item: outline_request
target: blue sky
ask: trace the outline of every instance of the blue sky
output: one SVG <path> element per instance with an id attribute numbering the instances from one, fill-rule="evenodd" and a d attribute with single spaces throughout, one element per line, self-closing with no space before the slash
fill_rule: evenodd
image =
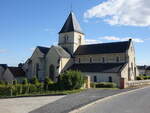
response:
<path id="1" fill-rule="evenodd" d="M 50 47 L 52 45 L 57 43 L 58 37 L 58 33 L 65 21 L 70 11 L 71 2 L 72 4 L 73 10 L 77 17 L 86 36 L 87 42 L 94 43 L 105 42 L 120 41 L 125 40 L 129 38 L 133 38 L 135 46 L 137 59 L 137 64 L 145 64 L 150 65 L 150 51 L 149 53 L 150 45 L 150 9 L 149 7 L 150 3 L 145 0 L 133 0 L 131 3 L 131 0 L 123 0 L 122 4 L 119 0 L 114 0 L 114 3 L 110 0 L 49 0 L 0 0 L 0 63 L 6 63 L 10 65 L 17 65 L 18 63 L 23 62 L 32 55 L 33 49 L 38 45 L 42 46 L 46 46 Z M 142 2 L 142 4 L 139 3 Z"/>

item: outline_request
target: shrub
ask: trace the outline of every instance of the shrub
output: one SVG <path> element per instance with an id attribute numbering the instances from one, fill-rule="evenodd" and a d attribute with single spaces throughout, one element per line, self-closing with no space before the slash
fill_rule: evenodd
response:
<path id="1" fill-rule="evenodd" d="M 91 82 L 90 85 L 91 88 L 95 88 L 95 83 L 93 82 Z"/>
<path id="2" fill-rule="evenodd" d="M 53 81 L 48 77 L 46 77 L 44 81 L 44 89 L 45 91 L 49 89 L 49 85 L 53 84 Z"/>
<path id="3" fill-rule="evenodd" d="M 28 83 L 28 79 L 26 78 L 24 79 L 23 79 L 22 83 L 23 85 L 27 85 Z"/>
<path id="4" fill-rule="evenodd" d="M 137 76 L 136 79 L 139 80 L 144 80 L 143 76 Z"/>
<path id="5" fill-rule="evenodd" d="M 4 85 L 6 83 L 4 81 L 0 80 L 0 85 Z"/>
<path id="6" fill-rule="evenodd" d="M 110 82 L 102 82 L 98 83 L 95 83 L 95 87 L 98 88 L 116 88 L 118 86 L 114 83 Z"/>
<path id="7" fill-rule="evenodd" d="M 35 84 L 35 85 L 39 83 L 39 82 L 36 76 L 34 76 L 31 80 L 31 84 Z"/>
<path id="8" fill-rule="evenodd" d="M 17 85 L 18 81 L 17 80 L 13 80 L 13 85 Z"/>
<path id="9" fill-rule="evenodd" d="M 12 94 L 12 86 L 8 85 L 0 85 L 0 96 L 11 96 Z"/>
<path id="10" fill-rule="evenodd" d="M 59 85 L 61 89 L 70 90 L 76 89 L 80 89 L 84 83 L 84 77 L 82 73 L 78 71 L 74 71 L 70 70 L 68 71 L 67 71 L 64 73 L 60 75 L 59 80 Z"/>

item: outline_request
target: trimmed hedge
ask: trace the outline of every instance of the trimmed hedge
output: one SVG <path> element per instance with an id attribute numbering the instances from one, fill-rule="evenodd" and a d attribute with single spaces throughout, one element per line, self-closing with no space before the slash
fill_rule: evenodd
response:
<path id="1" fill-rule="evenodd" d="M 95 83 L 95 88 L 116 88 L 118 86 L 114 83 L 110 82 L 101 82 L 99 83 Z"/>
<path id="2" fill-rule="evenodd" d="M 150 80 L 150 76 L 137 76 L 136 79 L 139 80 Z"/>

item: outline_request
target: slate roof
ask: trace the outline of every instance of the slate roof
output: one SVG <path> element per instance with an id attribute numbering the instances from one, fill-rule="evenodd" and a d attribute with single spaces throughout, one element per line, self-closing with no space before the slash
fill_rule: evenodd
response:
<path id="1" fill-rule="evenodd" d="M 1 66 L 5 69 L 8 67 L 7 64 L 0 64 L 0 66 Z"/>
<path id="2" fill-rule="evenodd" d="M 107 73 L 116 73 L 120 72 L 124 65 L 126 65 L 126 63 L 90 63 L 92 64 L 88 63 L 84 63 L 80 64 L 75 64 L 71 66 L 68 70 L 77 70 L 83 72 L 92 72 Z"/>
<path id="3" fill-rule="evenodd" d="M 22 68 L 18 67 L 8 67 L 9 71 L 10 70 L 14 77 L 25 77 L 25 73 Z"/>
<path id="4" fill-rule="evenodd" d="M 101 54 L 116 53 L 122 53 L 127 52 L 125 51 L 129 49 L 129 46 L 131 42 L 131 40 L 127 41 L 119 42 L 106 43 L 96 44 L 84 45 L 80 45 L 77 49 L 74 55 L 81 55 L 96 54 Z"/>
<path id="5" fill-rule="evenodd" d="M 61 57 L 66 58 L 70 58 L 71 57 L 69 53 L 66 51 L 60 46 L 52 46 L 56 51 L 59 55 Z"/>
<path id="6" fill-rule="evenodd" d="M 83 34 L 82 30 L 78 21 L 74 13 L 72 12 L 71 12 L 68 17 L 64 25 L 59 33 L 63 33 L 75 31 Z"/>
<path id="7" fill-rule="evenodd" d="M 50 48 L 46 47 L 38 46 L 36 47 L 39 48 L 39 49 L 42 53 L 46 55 L 48 52 Z"/>
<path id="8" fill-rule="evenodd" d="M 145 65 L 143 66 L 137 66 L 139 70 L 150 70 L 150 66 Z"/>
<path id="9" fill-rule="evenodd" d="M 144 65 L 145 66 L 138 66 L 137 65 L 138 69 L 142 70 L 146 70 L 148 66 Z"/>

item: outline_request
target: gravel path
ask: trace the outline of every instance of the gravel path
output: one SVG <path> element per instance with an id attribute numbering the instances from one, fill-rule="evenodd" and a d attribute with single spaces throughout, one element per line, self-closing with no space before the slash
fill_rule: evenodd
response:
<path id="1" fill-rule="evenodd" d="M 55 101 L 65 96 L 44 96 L 42 97 L 30 97 L 18 98 L 4 99 L 0 99 L 0 113 L 27 113 L 31 111 L 47 104 Z"/>
<path id="2" fill-rule="evenodd" d="M 123 90 L 118 89 L 114 90 L 102 89 L 90 89 L 85 91 L 84 91 L 80 93 L 74 94 L 69 95 L 52 103 L 46 104 L 48 105 L 42 106 L 42 107 L 30 112 L 31 113 L 67 113 L 75 109 L 80 108 L 80 107 L 85 105 L 102 98 L 116 94 L 126 91 L 130 90 L 132 89 L 121 89 Z"/>

